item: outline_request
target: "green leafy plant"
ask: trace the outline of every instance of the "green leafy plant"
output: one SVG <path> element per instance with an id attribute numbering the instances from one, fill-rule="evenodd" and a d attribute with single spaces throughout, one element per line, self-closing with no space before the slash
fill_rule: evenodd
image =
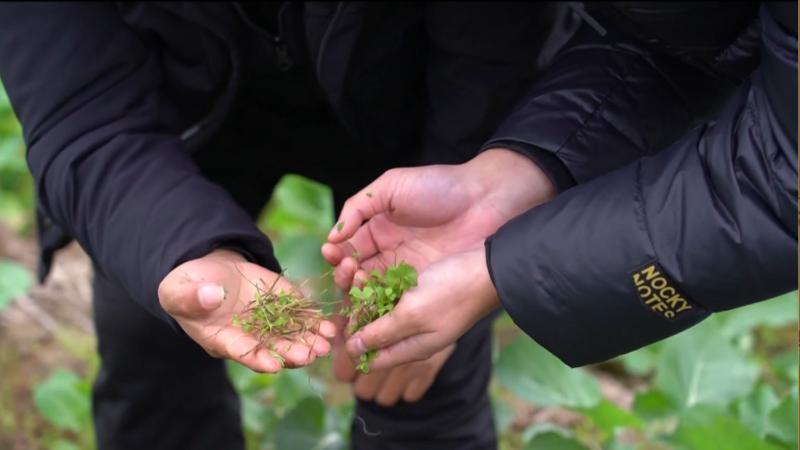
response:
<path id="1" fill-rule="evenodd" d="M 57 430 L 58 434 L 47 439 L 51 441 L 47 447 L 57 450 L 88 449 L 94 448 L 92 423 L 89 396 L 91 385 L 89 378 L 82 378 L 70 371 L 62 369 L 57 369 L 45 380 L 35 387 L 33 395 L 34 401 L 39 414 Z"/>
<path id="2" fill-rule="evenodd" d="M 289 450 L 300 448 L 324 450 L 339 450 L 347 448 L 350 422 L 353 412 L 352 399 L 344 403 L 332 400 L 326 395 L 332 386 L 312 374 L 309 368 L 282 371 L 276 374 L 257 374 L 235 362 L 227 361 L 228 373 L 235 387 L 242 397 L 242 418 L 248 450 L 262 449 Z"/>
<path id="3" fill-rule="evenodd" d="M 796 351 L 774 357 L 767 355 L 768 349 L 760 347 L 765 331 L 796 325 L 798 312 L 796 292 L 778 298 L 714 316 L 703 323 L 676 336 L 618 359 L 617 363 L 630 373 L 643 378 L 646 385 L 637 392 L 630 411 L 602 398 L 597 380 L 588 369 L 571 369 L 529 338 L 520 336 L 500 351 L 495 367 L 495 376 L 499 385 L 529 404 L 564 408 L 580 415 L 584 419 L 572 429 L 548 428 L 540 433 L 535 427 L 523 434 L 524 449 L 569 448 L 647 449 L 740 450 L 760 449 L 769 450 L 797 448 L 798 393 L 796 374 L 798 367 Z M 521 448 L 513 445 L 506 448 Z"/>
<path id="4" fill-rule="evenodd" d="M 354 332 L 392 311 L 404 292 L 417 285 L 417 271 L 410 265 L 404 262 L 400 262 L 387 268 L 384 274 L 377 270 L 372 270 L 362 288 L 352 287 L 349 293 L 351 305 L 342 309 L 342 315 L 348 316 L 350 325 L 350 331 Z M 361 355 L 357 370 L 363 373 L 368 373 L 370 363 L 378 352 L 374 350 Z"/>

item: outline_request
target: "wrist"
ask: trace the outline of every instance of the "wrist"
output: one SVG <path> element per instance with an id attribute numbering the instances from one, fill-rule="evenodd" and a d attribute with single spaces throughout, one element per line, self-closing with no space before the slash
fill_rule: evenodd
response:
<path id="1" fill-rule="evenodd" d="M 222 260 L 236 263 L 249 261 L 242 254 L 234 250 L 226 248 L 217 248 L 206 255 L 202 258 L 209 258 Z"/>
<path id="2" fill-rule="evenodd" d="M 473 159 L 462 165 L 467 180 L 480 186 L 481 199 L 493 205 L 509 219 L 533 207 L 550 200 L 555 196 L 557 192 L 552 182 L 546 174 L 533 160 L 513 150 L 504 148 L 493 148 L 482 152 Z"/>
<path id="3" fill-rule="evenodd" d="M 477 298 L 475 314 L 476 322 L 501 306 L 497 292 L 491 278 L 485 250 L 482 247 L 477 249 L 468 251 L 468 256 L 469 260 L 468 265 L 471 269 L 473 282 L 472 291 Z"/>

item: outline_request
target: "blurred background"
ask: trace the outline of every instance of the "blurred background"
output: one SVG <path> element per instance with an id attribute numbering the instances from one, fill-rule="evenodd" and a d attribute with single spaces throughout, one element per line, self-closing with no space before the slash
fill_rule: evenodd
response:
<path id="1" fill-rule="evenodd" d="M 693 449 L 760 450 L 797 448 L 798 401 L 797 292 L 748 307 L 715 315 L 690 331 L 608 362 L 579 369 L 570 369 L 521 333 L 505 315 L 495 325 L 494 377 L 491 387 L 496 422 L 503 450 L 650 449 Z M 74 243 L 60 253 L 46 285 L 37 285 L 34 277 L 37 254 L 33 214 L 33 185 L 25 163 L 21 131 L 0 85 L 0 449 L 94 450 L 89 393 L 98 364 L 91 315 L 91 265 L 82 250 Z M 249 449 L 304 450 L 346 449 L 353 404 L 349 386 L 335 381 L 330 373 L 330 359 L 326 358 L 305 369 L 283 371 L 277 375 L 259 375 L 230 362 L 229 371 L 243 399 L 243 422 Z M 295 175 L 284 177 L 258 220 L 260 228 L 273 239 L 278 257 L 289 277 L 321 293 L 330 285 L 319 248 L 333 222 L 332 196 L 328 187 Z"/>

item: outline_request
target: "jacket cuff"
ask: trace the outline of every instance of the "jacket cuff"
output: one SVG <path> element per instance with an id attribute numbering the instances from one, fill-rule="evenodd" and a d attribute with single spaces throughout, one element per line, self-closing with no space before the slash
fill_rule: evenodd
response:
<path id="1" fill-rule="evenodd" d="M 527 157 L 533 161 L 539 169 L 543 171 L 558 192 L 560 193 L 570 188 L 576 184 L 575 179 L 560 159 L 548 151 L 533 145 L 522 142 L 500 139 L 502 140 L 492 140 L 488 142 L 481 148 L 481 152 L 491 149 L 498 148 L 508 149 Z"/>
<path id="2" fill-rule="evenodd" d="M 539 344 L 572 367 L 604 361 L 674 334 L 697 323 L 709 315 L 707 308 L 685 295 L 681 286 L 659 262 L 651 247 L 647 232 L 636 225 L 639 219 L 637 208 L 630 200 L 636 197 L 635 165 L 613 176 L 579 185 L 554 199 L 509 221 L 485 241 L 488 270 L 501 304 L 516 325 Z M 670 295 L 676 295 L 673 300 L 664 300 Z M 601 218 L 603 226 L 596 226 Z"/>

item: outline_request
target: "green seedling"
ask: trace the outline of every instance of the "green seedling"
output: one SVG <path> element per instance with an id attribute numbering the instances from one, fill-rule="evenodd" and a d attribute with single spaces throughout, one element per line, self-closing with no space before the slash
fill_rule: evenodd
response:
<path id="1" fill-rule="evenodd" d="M 342 315 L 349 317 L 350 332 L 354 333 L 365 326 L 392 311 L 405 291 L 417 286 L 417 272 L 414 267 L 404 262 L 400 262 L 387 268 L 384 274 L 377 270 L 372 270 L 362 288 L 352 287 L 349 293 L 351 303 L 349 307 L 343 308 Z M 377 351 L 373 350 L 361 355 L 359 363 L 356 368 L 362 373 L 369 373 L 369 363 L 377 356 Z"/>
<path id="2" fill-rule="evenodd" d="M 242 313 L 234 315 L 232 319 L 232 324 L 248 333 L 254 334 L 257 338 L 260 346 L 268 349 L 271 355 L 283 364 L 284 358 L 273 348 L 273 342 L 283 339 L 293 342 L 302 342 L 312 347 L 314 343 L 306 343 L 305 338 L 307 333 L 315 329 L 324 317 L 319 307 L 311 300 L 292 292 L 275 291 L 275 282 L 266 290 L 257 284 L 254 298 Z M 266 287 L 262 279 L 261 284 Z"/>

